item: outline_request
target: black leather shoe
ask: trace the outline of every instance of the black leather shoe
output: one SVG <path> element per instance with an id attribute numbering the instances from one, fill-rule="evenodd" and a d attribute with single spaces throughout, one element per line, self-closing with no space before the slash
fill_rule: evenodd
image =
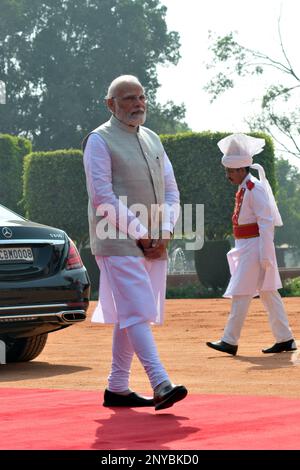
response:
<path id="1" fill-rule="evenodd" d="M 294 339 L 292 339 L 285 342 L 277 343 L 276 343 L 271 347 L 267 349 L 263 349 L 262 352 L 266 354 L 273 353 L 280 353 L 286 351 L 293 351 L 297 350 L 297 347 Z"/>
<path id="2" fill-rule="evenodd" d="M 153 398 L 147 398 L 137 394 L 138 393 L 132 392 L 127 395 L 121 395 L 117 393 L 112 392 L 106 389 L 104 395 L 104 399 L 103 406 L 108 407 L 147 407 L 154 406 L 154 402 Z"/>
<path id="3" fill-rule="evenodd" d="M 159 410 L 171 407 L 175 403 L 185 398 L 188 392 L 185 386 L 181 385 L 167 384 L 158 392 L 154 392 L 154 398 L 155 410 Z"/>
<path id="4" fill-rule="evenodd" d="M 206 344 L 207 346 L 216 350 L 230 354 L 234 356 L 237 354 L 238 346 L 236 345 L 232 345 L 221 340 L 220 341 L 212 342 L 207 342 Z"/>

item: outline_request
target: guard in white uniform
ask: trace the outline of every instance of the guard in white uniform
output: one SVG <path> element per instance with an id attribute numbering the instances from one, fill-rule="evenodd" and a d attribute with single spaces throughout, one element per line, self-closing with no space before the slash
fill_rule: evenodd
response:
<path id="1" fill-rule="evenodd" d="M 232 184 L 238 185 L 238 190 L 236 194 L 234 211 L 232 219 L 235 242 L 235 247 L 227 254 L 231 278 L 224 297 L 232 298 L 232 303 L 230 315 L 222 337 L 220 341 L 206 343 L 209 347 L 229 354 L 236 355 L 241 332 L 252 298 L 259 295 L 268 313 L 271 329 L 276 341 L 272 347 L 262 350 L 263 353 L 277 353 L 285 351 L 292 351 L 297 349 L 288 321 L 283 302 L 277 289 L 282 287 L 276 259 L 274 243 L 274 226 L 282 226 L 282 221 L 270 186 L 266 178 L 263 167 L 258 164 L 253 164 L 252 156 L 261 152 L 265 144 L 264 139 L 260 139 L 241 134 L 233 134 L 219 141 L 218 145 L 223 153 L 222 163 L 225 167 L 227 177 Z M 259 180 L 249 173 L 250 167 L 259 171 Z"/>
<path id="2" fill-rule="evenodd" d="M 89 220 L 91 249 L 101 270 L 99 300 L 91 321 L 114 324 L 111 371 L 108 380 L 108 386 L 104 394 L 104 406 L 155 406 L 156 410 L 167 408 L 186 396 L 188 390 L 182 385 L 173 385 L 160 360 L 149 323 L 162 324 L 165 296 L 167 265 L 166 249 L 179 212 L 179 194 L 171 163 L 166 154 L 159 138 L 155 133 L 143 126 L 146 115 L 146 100 L 143 87 L 135 76 L 119 76 L 112 82 L 108 90 L 106 103 L 112 114 L 111 119 L 90 133 L 83 142 L 84 161 L 89 199 Z M 145 369 L 154 392 L 154 398 L 143 397 L 129 389 L 130 368 L 135 353 Z M 161 214 L 159 209 L 163 204 L 165 209 Z"/>

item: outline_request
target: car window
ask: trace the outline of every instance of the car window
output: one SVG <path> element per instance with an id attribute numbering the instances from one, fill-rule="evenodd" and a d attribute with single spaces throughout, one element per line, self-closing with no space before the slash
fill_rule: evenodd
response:
<path id="1" fill-rule="evenodd" d="M 0 221 L 3 220 L 11 219 L 12 220 L 24 220 L 23 217 L 20 216 L 14 212 L 1 205 L 0 206 Z"/>

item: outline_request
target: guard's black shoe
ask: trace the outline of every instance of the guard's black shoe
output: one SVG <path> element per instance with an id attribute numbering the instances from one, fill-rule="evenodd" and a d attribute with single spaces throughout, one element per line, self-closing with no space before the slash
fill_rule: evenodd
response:
<path id="1" fill-rule="evenodd" d="M 106 389 L 104 393 L 104 399 L 103 406 L 108 407 L 145 407 L 154 406 L 154 402 L 153 398 L 147 398 L 137 394 L 138 393 L 132 392 L 127 395 L 121 395 L 117 393 L 112 392 Z"/>
<path id="2" fill-rule="evenodd" d="M 294 339 L 293 338 L 285 342 L 277 343 L 276 343 L 271 347 L 267 349 L 263 349 L 262 352 L 266 354 L 279 353 L 287 351 L 293 351 L 297 350 L 297 347 Z"/>
<path id="3" fill-rule="evenodd" d="M 159 389 L 159 393 L 154 391 L 154 398 L 155 410 L 159 410 L 171 407 L 175 403 L 185 398 L 188 392 L 185 386 L 181 385 L 176 385 L 169 383 L 164 386 L 164 387 Z"/>
<path id="4" fill-rule="evenodd" d="M 212 342 L 208 342 L 205 344 L 209 347 L 222 352 L 233 355 L 234 357 L 237 353 L 238 347 L 237 345 L 232 345 L 221 340 L 220 341 Z"/>

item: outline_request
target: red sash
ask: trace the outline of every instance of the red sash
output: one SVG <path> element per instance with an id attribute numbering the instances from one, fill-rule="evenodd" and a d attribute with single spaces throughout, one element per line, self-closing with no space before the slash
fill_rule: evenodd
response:
<path id="1" fill-rule="evenodd" d="M 234 225 L 233 226 L 233 234 L 235 239 L 251 238 L 258 237 L 259 235 L 259 228 L 257 223 L 250 223 L 252 224 Z"/>

